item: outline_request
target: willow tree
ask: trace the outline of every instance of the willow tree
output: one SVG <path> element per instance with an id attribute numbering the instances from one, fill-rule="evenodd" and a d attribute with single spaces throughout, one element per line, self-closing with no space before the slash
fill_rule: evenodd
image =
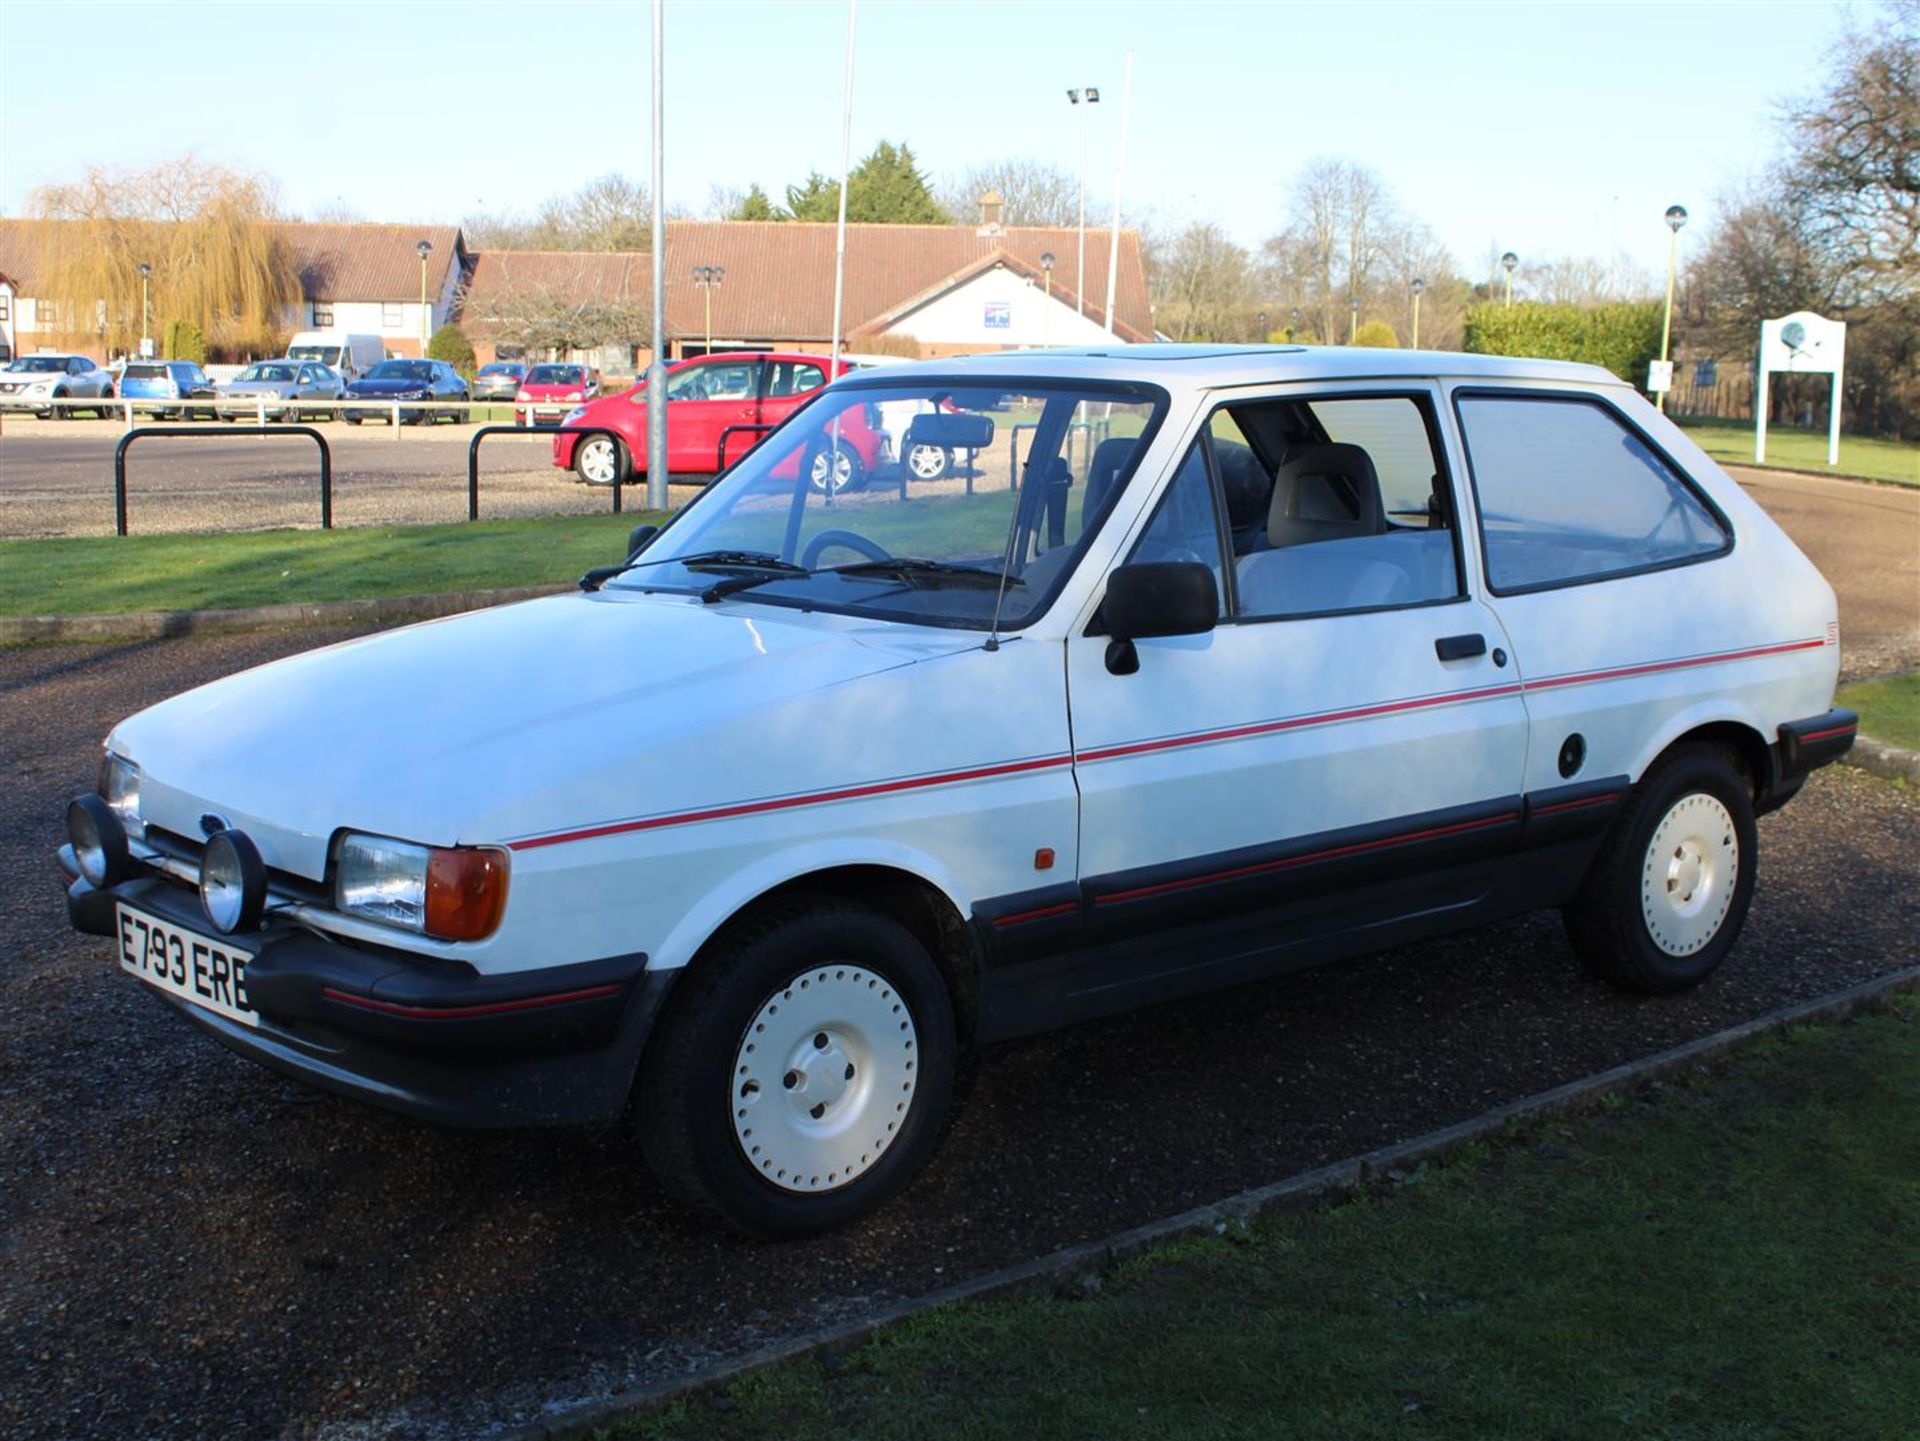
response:
<path id="1" fill-rule="evenodd" d="M 289 249 L 273 224 L 276 214 L 272 191 L 264 180 L 186 158 L 136 172 L 94 167 L 75 183 L 44 186 L 30 196 L 29 211 L 43 223 L 38 232 L 37 297 L 52 302 L 68 344 L 98 343 L 107 350 L 133 351 L 142 333 L 142 263 L 150 265 L 151 335 L 168 320 L 190 321 L 218 351 L 266 350 L 285 332 L 303 293 Z"/>

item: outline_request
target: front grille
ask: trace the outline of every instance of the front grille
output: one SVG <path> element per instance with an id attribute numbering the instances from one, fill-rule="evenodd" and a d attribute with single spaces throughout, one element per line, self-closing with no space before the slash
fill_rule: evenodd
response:
<path id="1" fill-rule="evenodd" d="M 268 889 L 275 895 L 310 905 L 327 906 L 332 905 L 332 893 L 327 885 L 270 866 L 268 870 Z M 197 872 L 204 854 L 205 842 L 150 824 L 145 829 L 145 839 L 152 848 L 173 859 L 189 865 Z"/>

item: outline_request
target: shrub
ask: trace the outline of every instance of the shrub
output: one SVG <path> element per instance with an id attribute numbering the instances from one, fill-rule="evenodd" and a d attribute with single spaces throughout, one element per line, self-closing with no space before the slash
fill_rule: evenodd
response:
<path id="1" fill-rule="evenodd" d="M 1358 327 L 1353 342 L 1354 346 L 1377 348 L 1399 348 L 1400 343 L 1396 332 L 1390 324 L 1382 320 L 1374 319 L 1365 322 Z"/>
<path id="2" fill-rule="evenodd" d="M 908 359 L 920 359 L 922 351 L 919 342 L 909 336 L 886 332 L 861 339 L 857 345 L 849 345 L 849 349 L 862 353 L 902 357 Z"/>
<path id="3" fill-rule="evenodd" d="M 166 323 L 162 334 L 163 358 L 191 361 L 202 364 L 206 363 L 208 355 L 205 339 L 199 327 L 187 320 L 173 320 Z"/>
<path id="4" fill-rule="evenodd" d="M 427 357 L 449 363 L 465 378 L 471 379 L 475 371 L 475 353 L 471 344 L 459 327 L 447 323 L 432 333 L 427 349 Z"/>
<path id="5" fill-rule="evenodd" d="M 1648 363 L 1659 356 L 1662 312 L 1660 301 L 1610 303 L 1591 307 L 1546 303 L 1480 304 L 1467 310 L 1463 348 L 1475 353 L 1577 361 L 1599 365 L 1635 385 L 1645 387 Z"/>

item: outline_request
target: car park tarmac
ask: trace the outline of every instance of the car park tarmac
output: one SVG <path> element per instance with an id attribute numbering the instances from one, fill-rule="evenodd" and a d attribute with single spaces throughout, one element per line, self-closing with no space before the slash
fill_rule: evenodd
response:
<path id="1" fill-rule="evenodd" d="M 1581 976 L 1555 919 L 1546 916 L 991 1050 L 970 1065 L 954 1127 L 928 1171 L 889 1208 L 850 1229 L 799 1243 L 759 1245 L 687 1219 L 667 1205 L 624 1135 L 447 1132 L 297 1091 L 201 1039 L 116 970 L 106 944 L 70 934 L 52 861 L 64 799 L 90 783 L 106 726 L 140 706 L 243 666 L 337 638 L 347 633 L 186 638 L 119 647 L 40 647 L 0 652 L 0 854 L 17 880 L 0 899 L 0 1431 L 19 1437 L 234 1434 L 450 1436 L 533 1416 L 540 1406 L 669 1377 L 709 1360 L 1477 1114 L 1497 1104 L 1912 963 L 1919 926 L 1920 798 L 1842 767 L 1819 772 L 1793 806 L 1760 821 L 1762 888 L 1729 964 L 1697 992 L 1657 1001 L 1628 997 Z"/>

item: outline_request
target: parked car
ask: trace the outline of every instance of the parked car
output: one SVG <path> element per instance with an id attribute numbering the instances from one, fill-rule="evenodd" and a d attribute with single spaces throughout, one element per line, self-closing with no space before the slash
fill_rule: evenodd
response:
<path id="1" fill-rule="evenodd" d="M 783 421 L 827 384 L 829 363 L 824 356 L 778 353 L 732 353 L 685 360 L 670 367 L 667 382 L 669 471 L 681 475 L 710 475 L 741 458 L 760 436 Z M 606 426 L 616 437 L 559 435 L 553 441 L 553 464 L 572 469 L 587 484 L 607 485 L 643 474 L 647 445 L 647 391 L 644 381 L 632 389 L 568 412 L 561 420 L 567 425 Z M 850 418 L 836 444 L 831 468 L 824 452 L 809 461 L 809 481 L 818 489 L 840 489 L 858 489 L 893 458 L 885 434 L 873 412 L 863 412 L 856 423 Z M 855 367 L 845 358 L 830 364 L 835 377 L 850 373 Z"/>
<path id="2" fill-rule="evenodd" d="M 220 390 L 222 398 L 232 400 L 340 400 L 346 393 L 345 383 L 338 373 L 320 363 L 278 360 L 258 362 L 248 365 Z M 306 407 L 266 405 L 260 411 L 269 421 L 331 418 L 335 411 L 322 411 Z M 251 418 L 248 411 L 229 409 L 222 413 L 229 421 L 239 421 Z"/>
<path id="3" fill-rule="evenodd" d="M 473 398 L 477 401 L 513 401 L 530 367 L 527 363 L 519 361 L 496 361 L 480 367 L 471 384 Z"/>
<path id="4" fill-rule="evenodd" d="M 296 333 L 289 342 L 286 359 L 316 362 L 334 370 L 348 383 L 365 375 L 386 359 L 384 343 L 379 335 L 351 333 L 339 330 L 323 329 Z"/>
<path id="5" fill-rule="evenodd" d="M 469 393 L 465 382 L 449 363 L 437 360 L 397 359 L 381 362 L 364 376 L 348 383 L 341 415 L 351 425 L 367 419 L 390 421 L 393 417 L 392 402 L 468 401 Z M 461 419 L 464 412 L 430 404 L 404 407 L 399 413 L 402 424 L 432 423 L 441 418 Z M 353 401 L 381 402 L 377 405 L 354 406 Z"/>
<path id="6" fill-rule="evenodd" d="M 1856 717 L 1831 705 L 1840 654 L 1834 593 L 1811 563 L 1721 468 L 1623 382 L 1589 365 L 1383 350 L 1117 346 L 935 361 L 856 376 L 828 387 L 704 492 L 572 593 L 378 634 L 234 675 L 142 711 L 112 729 L 97 790 L 71 802 L 63 861 L 73 925 L 112 939 L 120 966 L 204 1033 L 282 1073 L 418 1117 L 478 1125 L 610 1121 L 630 1110 L 644 1151 L 671 1193 L 759 1234 L 803 1233 L 863 1213 L 903 1186 L 935 1144 L 962 1048 L 1546 909 L 1560 909 L 1573 954 L 1593 975 L 1640 994 L 1684 991 L 1729 959 L 1754 894 L 1759 816 L 1852 744 Z M 923 401 L 942 442 L 983 458 L 970 492 L 898 486 L 823 494 L 803 466 L 882 401 Z"/>
<path id="7" fill-rule="evenodd" d="M 12 359 L 0 373 L 0 409 L 26 409 L 42 417 L 62 418 L 76 413 L 73 407 L 52 405 L 52 401 L 94 398 L 109 401 L 114 398 L 114 377 L 87 357 L 67 354 L 38 354 Z M 113 408 L 104 405 L 95 414 L 110 417 Z"/>
<path id="8" fill-rule="evenodd" d="M 601 392 L 599 372 L 587 366 L 567 363 L 544 363 L 532 366 L 516 390 L 516 423 L 523 425 L 555 424 L 573 406 L 597 399 Z"/>
<path id="9" fill-rule="evenodd" d="M 215 400 L 219 394 L 212 381 L 198 363 L 181 360 L 136 360 L 128 361 L 121 379 L 121 395 L 136 402 L 136 410 L 151 414 L 157 419 L 218 419 L 218 410 L 211 406 L 195 406 L 189 402 Z"/>

